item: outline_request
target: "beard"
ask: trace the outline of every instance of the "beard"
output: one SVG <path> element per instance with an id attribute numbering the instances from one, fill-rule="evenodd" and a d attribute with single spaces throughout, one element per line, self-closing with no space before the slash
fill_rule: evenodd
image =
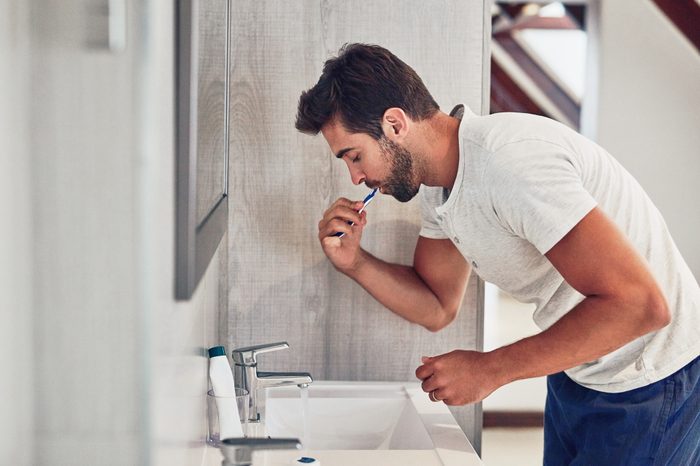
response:
<path id="1" fill-rule="evenodd" d="M 414 157 L 411 152 L 395 143 L 382 136 L 378 142 L 382 154 L 389 163 L 390 169 L 390 174 L 383 184 L 383 190 L 394 197 L 401 202 L 408 202 L 419 192 L 420 184 L 417 179 L 414 167 Z"/>

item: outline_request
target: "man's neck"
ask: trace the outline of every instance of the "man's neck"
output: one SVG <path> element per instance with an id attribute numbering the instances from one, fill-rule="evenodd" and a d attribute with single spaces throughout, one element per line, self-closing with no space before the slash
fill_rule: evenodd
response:
<path id="1" fill-rule="evenodd" d="M 425 166 L 425 175 L 421 183 L 430 186 L 441 186 L 451 190 L 457 174 L 459 163 L 459 148 L 458 137 L 460 120 L 439 111 L 435 116 L 421 122 L 421 131 L 416 152 L 423 155 Z"/>

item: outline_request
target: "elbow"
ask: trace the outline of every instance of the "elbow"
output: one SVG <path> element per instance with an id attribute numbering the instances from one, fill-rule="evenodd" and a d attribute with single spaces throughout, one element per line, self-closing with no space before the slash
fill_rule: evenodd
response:
<path id="1" fill-rule="evenodd" d="M 647 305 L 646 307 L 647 311 L 646 316 L 652 331 L 660 330 L 670 324 L 671 320 L 671 313 L 667 302 L 662 292 L 658 290 L 652 294 L 647 301 Z"/>
<path id="2" fill-rule="evenodd" d="M 639 333 L 644 334 L 660 330 L 670 324 L 671 320 L 671 313 L 667 302 L 662 292 L 658 289 L 652 289 L 643 294 L 644 298 L 639 304 L 637 308 L 641 310 L 640 315 L 639 324 L 641 328 Z"/>
<path id="3" fill-rule="evenodd" d="M 435 333 L 443 329 L 453 322 L 458 314 L 459 308 L 455 307 L 447 308 L 441 307 L 433 313 L 434 318 L 429 322 L 423 325 L 428 331 Z"/>

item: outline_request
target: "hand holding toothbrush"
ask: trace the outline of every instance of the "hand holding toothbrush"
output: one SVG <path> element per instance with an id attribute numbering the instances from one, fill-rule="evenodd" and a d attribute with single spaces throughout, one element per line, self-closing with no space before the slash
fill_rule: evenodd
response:
<path id="1" fill-rule="evenodd" d="M 318 236 L 324 251 L 335 267 L 341 270 L 346 270 L 355 266 L 360 254 L 360 241 L 363 229 L 366 224 L 366 214 L 365 209 L 375 196 L 378 189 L 374 189 L 363 201 L 353 201 L 343 198 L 338 199 L 325 213 L 318 225 L 319 231 Z"/>
<path id="2" fill-rule="evenodd" d="M 362 214 L 364 210 L 367 206 L 375 197 L 378 190 L 379 189 L 375 188 L 368 194 L 362 202 L 362 207 L 359 209 L 358 214 Z M 343 232 L 337 232 L 333 235 L 342 238 L 346 234 Z M 354 222 L 348 221 L 349 226 L 354 226 Z"/>

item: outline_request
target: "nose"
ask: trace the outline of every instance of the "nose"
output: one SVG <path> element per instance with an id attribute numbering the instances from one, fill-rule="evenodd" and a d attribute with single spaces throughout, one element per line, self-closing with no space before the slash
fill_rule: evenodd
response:
<path id="1" fill-rule="evenodd" d="M 358 185 L 362 184 L 366 179 L 366 177 L 362 171 L 358 170 L 353 170 L 353 168 L 349 167 L 351 177 L 353 184 Z"/>

